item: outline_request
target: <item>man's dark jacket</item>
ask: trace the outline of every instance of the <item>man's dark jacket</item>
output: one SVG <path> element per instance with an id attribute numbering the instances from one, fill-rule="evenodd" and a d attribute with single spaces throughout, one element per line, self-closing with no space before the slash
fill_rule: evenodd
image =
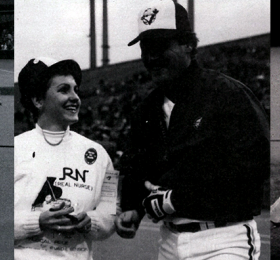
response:
<path id="1" fill-rule="evenodd" d="M 208 220 L 224 222 L 232 222 L 252 219 L 254 215 L 260 214 L 262 202 L 264 180 L 269 177 L 269 126 L 267 117 L 260 103 L 249 89 L 240 82 L 222 74 L 211 70 L 200 69 L 197 65 L 192 65 L 174 91 L 179 91 L 180 98 L 176 102 L 171 115 L 169 127 L 167 129 L 162 108 L 164 95 L 160 88 L 155 89 L 143 102 L 135 112 L 131 126 L 131 132 L 130 149 L 123 154 L 121 173 L 124 177 L 122 188 L 122 207 L 124 211 L 135 209 L 143 216 L 142 200 L 150 193 L 144 188 L 144 182 L 148 179 L 151 183 L 173 190 L 171 199 L 176 211 L 175 216 L 203 220 Z"/>

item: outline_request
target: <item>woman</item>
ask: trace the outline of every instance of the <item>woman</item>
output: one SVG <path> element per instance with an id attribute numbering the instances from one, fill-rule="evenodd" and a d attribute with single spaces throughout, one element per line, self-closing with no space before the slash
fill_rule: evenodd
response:
<path id="1" fill-rule="evenodd" d="M 15 230 L 15 259 L 68 259 L 94 259 L 92 240 L 101 240 L 110 236 L 114 231 L 114 215 L 110 214 L 109 208 L 101 198 L 101 191 L 106 173 L 115 171 L 109 156 L 102 146 L 70 130 L 69 126 L 78 121 L 78 116 L 81 103 L 78 93 L 81 82 L 82 74 L 79 66 L 74 60 L 64 60 L 58 62 L 48 58 L 31 59 L 20 72 L 18 82 L 21 95 L 21 104 L 32 113 L 37 126 L 32 130 L 15 137 L 15 218 L 14 222 Z"/>

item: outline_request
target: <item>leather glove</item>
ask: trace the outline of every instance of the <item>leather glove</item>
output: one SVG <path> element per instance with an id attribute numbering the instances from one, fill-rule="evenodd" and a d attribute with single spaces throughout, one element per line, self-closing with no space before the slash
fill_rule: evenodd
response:
<path id="1" fill-rule="evenodd" d="M 172 190 L 168 190 L 160 187 L 158 189 L 151 191 L 150 195 L 143 200 L 142 204 L 144 207 L 147 214 L 149 215 L 154 219 L 159 220 L 163 219 L 166 215 L 169 215 L 175 212 L 175 210 L 172 204 L 171 199 Z"/>

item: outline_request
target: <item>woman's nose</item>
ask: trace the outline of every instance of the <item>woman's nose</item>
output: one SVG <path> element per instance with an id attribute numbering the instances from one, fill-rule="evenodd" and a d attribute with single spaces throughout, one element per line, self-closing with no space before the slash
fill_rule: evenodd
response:
<path id="1" fill-rule="evenodd" d="M 75 100 L 75 101 L 80 99 L 77 93 L 73 90 L 73 91 L 70 92 L 70 98 L 71 100 Z"/>

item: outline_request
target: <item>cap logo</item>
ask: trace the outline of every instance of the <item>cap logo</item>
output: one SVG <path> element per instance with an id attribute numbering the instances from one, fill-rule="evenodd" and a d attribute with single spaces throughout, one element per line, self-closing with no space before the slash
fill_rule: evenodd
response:
<path id="1" fill-rule="evenodd" d="M 155 21 L 156 17 L 156 16 L 159 11 L 155 8 L 153 10 L 150 8 L 149 8 L 145 10 L 141 18 L 141 19 L 145 25 L 150 25 Z"/>

